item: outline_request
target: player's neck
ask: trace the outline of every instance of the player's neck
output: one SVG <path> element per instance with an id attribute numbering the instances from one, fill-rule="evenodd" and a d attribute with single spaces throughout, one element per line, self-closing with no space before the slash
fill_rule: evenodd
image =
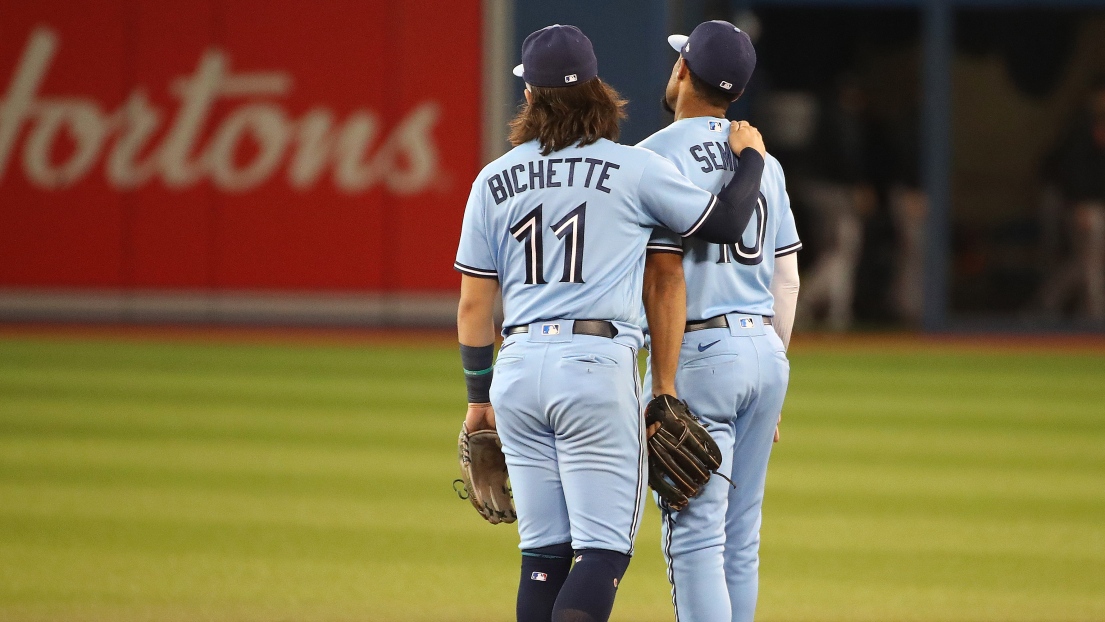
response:
<path id="1" fill-rule="evenodd" d="M 689 118 L 704 117 L 708 117 L 725 118 L 726 110 L 709 104 L 691 97 L 681 98 L 677 103 L 675 114 L 675 120 L 677 121 Z"/>

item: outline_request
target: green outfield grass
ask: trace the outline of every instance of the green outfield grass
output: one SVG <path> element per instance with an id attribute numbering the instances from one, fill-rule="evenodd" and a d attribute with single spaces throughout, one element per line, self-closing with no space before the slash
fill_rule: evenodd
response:
<path id="1" fill-rule="evenodd" d="M 488 526 L 451 491 L 464 392 L 453 348 L 172 343 L 8 337 L 0 341 L 0 620 L 119 621 L 512 620 L 518 556 L 513 526 Z M 763 532 L 760 621 L 1001 620 L 1078 621 L 1105 620 L 1105 359 L 1103 355 L 957 352 L 949 348 L 857 347 L 840 353 L 798 345 L 792 355 L 792 386 L 785 410 L 783 437 L 772 460 Z M 673 620 L 658 539 L 657 514 L 651 506 L 614 612 L 617 621 Z"/>

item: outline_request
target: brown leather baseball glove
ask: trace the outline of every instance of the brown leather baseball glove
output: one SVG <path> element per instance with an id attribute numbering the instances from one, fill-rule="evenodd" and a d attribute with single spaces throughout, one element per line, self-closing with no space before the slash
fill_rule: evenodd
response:
<path id="1" fill-rule="evenodd" d="M 508 481 L 507 465 L 496 430 L 480 430 L 469 433 L 466 424 L 462 424 L 462 429 L 458 441 L 458 456 L 460 463 L 464 492 L 461 496 L 468 499 L 484 519 L 493 524 L 515 522 L 517 515 Z"/>

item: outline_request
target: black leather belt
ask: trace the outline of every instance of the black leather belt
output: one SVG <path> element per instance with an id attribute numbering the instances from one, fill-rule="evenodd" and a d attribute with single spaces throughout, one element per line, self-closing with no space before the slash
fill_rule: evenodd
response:
<path id="1" fill-rule="evenodd" d="M 685 332 L 692 332 L 706 329 L 719 328 L 728 328 L 729 324 L 725 315 L 720 315 L 705 320 L 689 322 L 686 323 Z M 772 326 L 772 318 L 769 316 L 761 316 L 763 324 L 767 326 Z"/>
<path id="2" fill-rule="evenodd" d="M 572 324 L 573 327 L 572 334 L 596 336 L 608 338 L 613 338 L 618 335 L 618 330 L 611 322 L 602 320 L 575 320 Z M 504 331 L 507 336 L 529 332 L 530 325 L 516 325 L 518 326 L 507 327 Z M 555 320 L 543 323 L 555 324 L 558 322 Z"/>

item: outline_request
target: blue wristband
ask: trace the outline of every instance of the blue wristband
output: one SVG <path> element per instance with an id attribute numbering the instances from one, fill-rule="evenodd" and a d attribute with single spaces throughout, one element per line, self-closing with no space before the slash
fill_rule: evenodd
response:
<path id="1" fill-rule="evenodd" d="M 469 403 L 490 403 L 489 393 L 493 377 L 493 368 L 494 346 L 490 345 L 479 347 L 468 346 L 461 344 L 460 351 L 465 378 Z"/>

